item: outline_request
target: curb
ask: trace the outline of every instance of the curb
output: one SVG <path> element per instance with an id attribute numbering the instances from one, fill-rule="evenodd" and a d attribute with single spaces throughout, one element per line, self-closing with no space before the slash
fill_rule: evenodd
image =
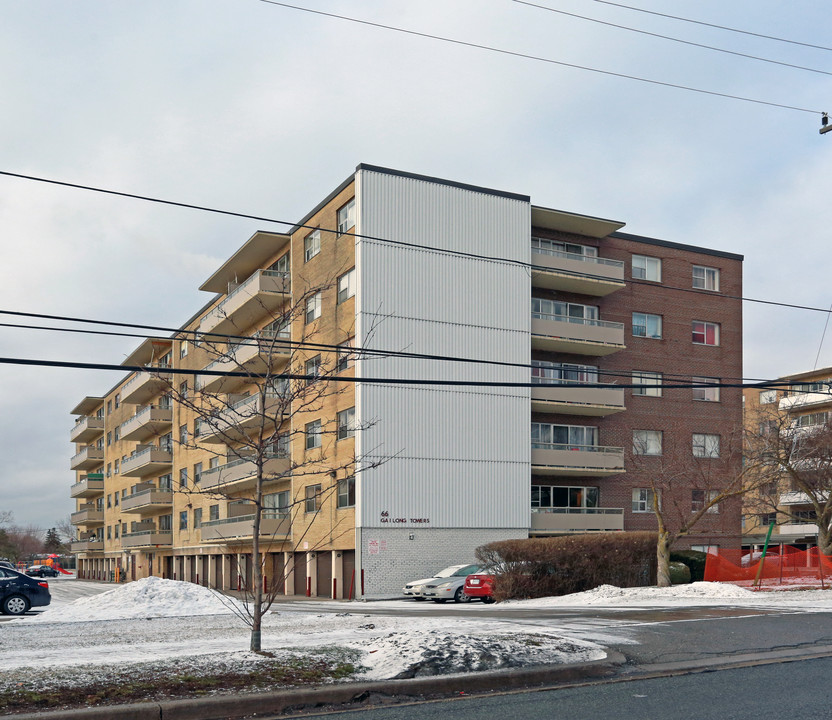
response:
<path id="1" fill-rule="evenodd" d="M 627 659 L 619 653 L 609 650 L 605 659 L 586 663 L 546 666 L 410 679 L 352 683 L 252 694 L 222 695 L 170 701 L 115 705 L 11 715 L 9 720 L 227 720 L 255 715 L 276 715 L 290 710 L 297 711 L 318 707 L 362 703 L 373 695 L 403 698 L 426 695 L 463 695 L 492 690 L 500 691 L 537 686 L 551 686 L 583 680 L 601 679 L 611 676 Z"/>

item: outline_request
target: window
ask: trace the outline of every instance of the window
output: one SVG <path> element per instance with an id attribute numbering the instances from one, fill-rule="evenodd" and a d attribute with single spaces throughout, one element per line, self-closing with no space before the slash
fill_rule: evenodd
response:
<path id="1" fill-rule="evenodd" d="M 661 282 L 661 259 L 647 256 L 632 255 L 632 277 L 635 279 L 640 279 L 657 282 Z"/>
<path id="2" fill-rule="evenodd" d="M 179 386 L 179 391 L 180 397 L 184 399 L 188 397 L 188 381 L 186 380 L 181 382 Z"/>
<path id="3" fill-rule="evenodd" d="M 340 440 L 355 436 L 355 408 L 353 407 L 337 413 L 337 439 Z"/>
<path id="4" fill-rule="evenodd" d="M 306 445 L 307 450 L 322 447 L 322 425 L 320 420 L 317 420 L 310 423 L 307 423 L 305 427 Z"/>
<path id="5" fill-rule="evenodd" d="M 337 346 L 335 371 L 340 372 L 347 369 L 352 366 L 353 360 L 353 356 L 354 338 L 351 338 L 345 342 Z"/>
<path id="6" fill-rule="evenodd" d="M 109 415 L 112 411 L 112 402 L 113 401 L 109 400 L 107 402 L 107 414 Z"/>
<path id="7" fill-rule="evenodd" d="M 634 312 L 632 316 L 632 334 L 636 337 L 643 337 L 653 339 L 662 339 L 662 316 L 651 314 Z"/>
<path id="8" fill-rule="evenodd" d="M 708 503 L 712 503 L 718 495 L 718 491 L 692 490 L 692 495 L 691 512 L 694 513 L 702 511 L 706 505 L 706 497 Z M 709 514 L 719 514 L 719 503 L 710 505 L 706 511 Z"/>
<path id="9" fill-rule="evenodd" d="M 187 530 L 188 526 L 188 511 L 181 511 L 179 521 L 179 530 Z"/>
<path id="10" fill-rule="evenodd" d="M 693 266 L 692 281 L 693 288 L 715 291 L 719 291 L 719 271 L 718 269 L 701 266 Z"/>
<path id="11" fill-rule="evenodd" d="M 759 523 L 766 526 L 777 523 L 777 512 L 771 512 L 769 513 L 764 513 L 759 515 Z"/>
<path id="12" fill-rule="evenodd" d="M 654 456 L 660 456 L 662 453 L 662 431 L 648 430 L 633 430 L 633 453 L 637 455 Z"/>
<path id="13" fill-rule="evenodd" d="M 577 426 L 559 425 L 544 423 L 531 423 L 531 438 L 533 447 L 548 449 L 556 449 L 577 450 L 597 446 L 598 440 L 598 428 L 591 426 Z"/>
<path id="14" fill-rule="evenodd" d="M 355 477 L 350 477 L 338 481 L 337 492 L 337 500 L 336 504 L 337 508 L 355 507 Z"/>
<path id="15" fill-rule="evenodd" d="M 112 528 L 111 526 L 107 526 L 107 540 L 111 540 L 112 538 Z"/>
<path id="16" fill-rule="evenodd" d="M 160 438 L 159 445 L 160 449 L 172 452 L 173 439 L 172 438 L 172 433 L 167 433 Z"/>
<path id="17" fill-rule="evenodd" d="M 116 524 L 114 527 L 114 535 L 115 539 L 118 539 L 120 534 L 120 524 Z"/>
<path id="18" fill-rule="evenodd" d="M 634 371 L 632 375 L 632 384 L 638 386 L 633 388 L 633 395 L 643 396 L 662 397 L 662 373 L 641 371 Z"/>
<path id="19" fill-rule="evenodd" d="M 693 321 L 692 326 L 692 342 L 695 344 L 702 344 L 714 346 L 719 346 L 719 332 L 720 328 L 719 324 L 699 321 Z"/>
<path id="20" fill-rule="evenodd" d="M 692 445 L 693 449 L 693 453 L 694 457 L 711 458 L 719 457 L 720 447 L 720 436 L 717 434 L 702 434 L 694 433 Z"/>
<path id="21" fill-rule="evenodd" d="M 202 508 L 197 508 L 193 510 L 193 525 L 194 529 L 200 528 L 202 523 L 202 515 L 203 511 Z"/>
<path id="22" fill-rule="evenodd" d="M 119 497 L 118 493 L 115 493 L 114 496 L 114 506 L 117 507 L 118 507 L 119 503 Z"/>
<path id="23" fill-rule="evenodd" d="M 290 270 L 290 256 L 288 252 L 282 256 L 267 269 L 274 272 L 283 273 L 288 273 Z"/>
<path id="24" fill-rule="evenodd" d="M 341 235 L 349 231 L 349 229 L 355 226 L 355 199 L 353 198 L 337 211 L 337 226 L 338 234 Z"/>
<path id="25" fill-rule="evenodd" d="M 180 343 L 180 359 L 187 357 L 188 353 L 188 345 L 189 345 L 187 340 L 182 340 Z"/>
<path id="26" fill-rule="evenodd" d="M 119 474 L 119 459 L 115 459 L 113 463 L 113 469 L 115 475 Z"/>
<path id="27" fill-rule="evenodd" d="M 337 302 L 339 305 L 355 295 L 355 269 L 353 268 L 338 278 Z"/>
<path id="28" fill-rule="evenodd" d="M 543 254 L 547 254 L 559 257 L 574 255 L 590 258 L 598 257 L 598 248 L 596 247 L 583 245 L 536 237 L 531 237 L 531 248 Z"/>
<path id="29" fill-rule="evenodd" d="M 691 380 L 694 385 L 708 385 L 708 387 L 693 387 L 693 400 L 698 401 L 715 402 L 719 402 L 720 396 L 719 379 L 702 377 L 692 377 Z"/>
<path id="30" fill-rule="evenodd" d="M 120 406 L 120 394 L 117 393 L 114 398 L 114 405 L 117 410 Z"/>
<path id="31" fill-rule="evenodd" d="M 159 489 L 163 491 L 172 491 L 172 474 L 165 474 L 159 478 Z"/>
<path id="32" fill-rule="evenodd" d="M 574 303 L 570 303 L 532 297 L 532 317 L 538 319 L 548 319 L 559 321 L 582 324 L 591 324 L 599 319 L 599 310 L 597 306 L 593 306 Z"/>
<path id="33" fill-rule="evenodd" d="M 214 521 L 219 519 L 219 504 L 209 505 L 209 520 Z"/>
<path id="34" fill-rule="evenodd" d="M 179 483 L 181 487 L 186 487 L 188 482 L 187 468 L 181 468 L 179 471 Z"/>
<path id="35" fill-rule="evenodd" d="M 305 323 L 308 324 L 321 316 L 321 293 L 318 292 L 307 298 L 306 302 L 305 319 Z"/>
<path id="36" fill-rule="evenodd" d="M 107 496 L 107 508 L 111 508 L 112 507 L 111 496 L 109 493 Z"/>
<path id="37" fill-rule="evenodd" d="M 118 426 L 114 428 L 113 433 L 113 441 L 116 442 L 120 440 L 120 426 Z"/>
<path id="38" fill-rule="evenodd" d="M 203 469 L 203 464 L 204 463 L 200 462 L 193 465 L 193 480 L 194 484 L 199 484 L 201 481 L 201 477 Z"/>
<path id="39" fill-rule="evenodd" d="M 219 465 L 219 457 L 214 456 L 209 459 L 209 469 L 213 469 L 218 467 Z"/>
<path id="40" fill-rule="evenodd" d="M 307 386 L 313 384 L 322 375 L 322 362 L 320 354 L 306 361 L 305 366 L 305 374 L 308 376 L 306 382 Z"/>
<path id="41" fill-rule="evenodd" d="M 598 366 L 593 366 L 532 360 L 531 377 L 531 382 L 537 384 L 586 383 L 598 383 Z"/>
<path id="42" fill-rule="evenodd" d="M 188 431 L 187 424 L 182 424 L 179 429 L 179 440 L 180 444 L 187 444 L 188 438 Z"/>
<path id="43" fill-rule="evenodd" d="M 290 508 L 290 492 L 286 490 L 275 493 L 267 494 L 263 496 L 263 507 L 267 512 L 267 517 L 275 517 L 281 514 L 287 514 Z"/>
<path id="44" fill-rule="evenodd" d="M 314 485 L 306 486 L 305 491 L 305 512 L 309 513 L 312 512 L 317 512 L 320 508 L 320 504 L 321 484 L 316 484 Z"/>
<path id="45" fill-rule="evenodd" d="M 203 418 L 194 418 L 193 429 L 194 438 L 198 438 L 202 434 Z"/>
<path id="46" fill-rule="evenodd" d="M 759 395 L 759 404 L 770 404 L 776 402 L 777 396 L 777 391 L 774 389 L 770 389 L 761 391 Z"/>
<path id="47" fill-rule="evenodd" d="M 111 463 L 107 463 L 106 473 L 106 477 L 111 477 L 112 473 L 112 467 Z"/>
<path id="48" fill-rule="evenodd" d="M 632 490 L 632 513 L 646 513 L 653 512 L 654 493 L 652 489 L 646 488 L 636 488 Z M 660 505 L 660 495 L 657 499 Z"/>
<path id="49" fill-rule="evenodd" d="M 320 230 L 316 230 L 306 236 L 304 243 L 304 252 L 305 262 L 307 262 L 320 252 L 321 237 Z"/>
<path id="50" fill-rule="evenodd" d="M 531 485 L 531 508 L 594 508 L 599 506 L 599 491 L 597 487 L 575 487 L 540 485 Z"/>
<path id="51" fill-rule="evenodd" d="M 159 532 L 170 532 L 172 528 L 172 514 L 168 514 L 159 516 Z"/>
<path id="52" fill-rule="evenodd" d="M 109 446 L 112 444 L 112 432 L 108 432 L 106 436 L 106 445 Z"/>

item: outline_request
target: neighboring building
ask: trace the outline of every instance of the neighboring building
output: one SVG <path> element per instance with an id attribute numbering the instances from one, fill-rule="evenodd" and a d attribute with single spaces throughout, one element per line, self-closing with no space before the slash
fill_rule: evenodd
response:
<path id="1" fill-rule="evenodd" d="M 832 368 L 826 368 L 781 377 L 772 383 L 773 387 L 762 389 L 751 388 L 744 390 L 744 423 L 749 433 L 755 436 L 774 431 L 788 437 L 786 443 L 798 439 L 802 434 L 817 432 L 829 427 L 832 407 Z M 818 533 L 814 508 L 808 496 L 797 488 L 785 472 L 779 479 L 749 493 L 745 499 L 743 513 L 743 545 L 754 548 L 763 546 L 770 524 L 775 524 L 770 540 L 770 544 L 784 544 L 806 549 L 816 544 Z"/>
<path id="2" fill-rule="evenodd" d="M 454 563 L 473 561 L 476 547 L 494 540 L 595 531 L 656 528 L 648 500 L 650 463 L 660 462 L 664 447 L 684 448 L 688 456 L 719 456 L 719 439 L 735 436 L 741 424 L 741 390 L 715 384 L 742 376 L 741 255 L 619 233 L 622 223 L 534 206 L 526 196 L 363 165 L 286 234 L 257 232 L 200 287 L 217 295 L 172 337 L 148 339 L 124 363 L 157 366 L 157 373 L 132 373 L 101 397 L 87 397 L 73 410 L 76 484 L 79 570 L 88 576 L 108 577 L 118 566 L 132 578 L 152 574 L 233 588 L 250 574 L 251 523 L 243 501 L 250 493 L 250 477 L 218 460 L 218 440 L 176 396 L 196 391 L 187 375 L 160 376 L 158 369 L 235 369 L 189 331 L 312 340 L 325 348 L 286 351 L 285 367 L 301 373 L 321 363 L 332 372 L 365 378 L 458 380 L 460 386 L 346 382 L 316 409 L 295 408 L 280 430 L 293 433 L 274 460 L 266 570 L 268 580 L 287 578 L 285 592 L 345 596 L 377 597 L 396 593 L 405 581 Z M 726 503 L 683 543 L 696 546 L 739 545 L 740 503 Z M 198 388 L 223 393 L 228 404 L 254 401 L 245 378 L 224 378 L 205 372 Z M 327 345 L 489 360 L 486 364 L 328 352 Z M 221 499 L 206 493 L 220 476 L 234 479 L 240 498 Z M 714 388 L 663 388 L 676 381 L 715 382 Z M 305 304 L 284 327 L 274 323 L 302 297 Z M 288 469 L 312 458 L 318 477 Z M 321 428 L 333 428 L 338 442 L 315 443 Z M 472 381 L 525 384 L 532 387 L 490 387 L 463 384 Z M 288 520 L 279 510 L 299 502 L 307 509 Z M 680 487 L 676 502 L 696 504 L 689 487 Z M 262 360 L 255 349 L 243 358 L 230 348 L 238 364 Z M 646 457 L 635 467 L 628 460 L 634 443 Z M 309 289 L 332 279 L 319 296 L 309 297 Z M 604 387 L 562 387 L 563 383 L 598 384 Z"/>

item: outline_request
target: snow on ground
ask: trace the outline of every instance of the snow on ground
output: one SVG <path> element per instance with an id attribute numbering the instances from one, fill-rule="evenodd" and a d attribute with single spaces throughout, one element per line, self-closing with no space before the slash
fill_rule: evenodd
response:
<path id="1" fill-rule="evenodd" d="M 617 628 L 614 620 L 588 619 L 583 628 L 572 619 L 568 622 L 523 611 L 592 608 L 624 609 L 699 606 L 775 608 L 807 612 L 832 610 L 832 591 L 757 592 L 725 583 L 696 583 L 665 588 L 621 588 L 606 586 L 567 596 L 484 605 L 480 603 L 436 605 L 403 600 L 361 603 L 305 602 L 278 603 L 263 621 L 263 649 L 274 654 L 272 661 L 248 651 L 249 629 L 236 613 L 242 606 L 203 587 L 185 582 L 150 578 L 118 586 L 66 580 L 51 587 L 55 600 L 44 612 L 0 624 L 0 690 L 113 682 L 178 673 L 217 673 L 248 670 L 263 662 L 278 662 L 293 657 L 320 657 L 351 662 L 363 669 L 354 679 L 382 679 L 600 659 L 606 655 L 602 645 Z"/>

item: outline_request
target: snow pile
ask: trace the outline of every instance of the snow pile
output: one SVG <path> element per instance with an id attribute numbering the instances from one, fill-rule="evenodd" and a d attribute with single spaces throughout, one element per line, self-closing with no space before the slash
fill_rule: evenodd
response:
<path id="1" fill-rule="evenodd" d="M 729 583 L 697 582 L 689 584 L 677 585 L 665 588 L 647 587 L 621 588 L 609 585 L 603 585 L 588 591 L 562 596 L 536 599 L 525 601 L 506 601 L 506 605 L 524 604 L 543 606 L 570 606 L 603 605 L 610 606 L 625 605 L 630 606 L 649 605 L 688 604 L 693 601 L 731 601 L 752 599 L 757 593 Z"/>
<path id="2" fill-rule="evenodd" d="M 455 631 L 444 630 L 427 633 L 415 629 L 389 633 L 367 641 L 358 646 L 363 652 L 360 662 L 365 669 L 364 680 L 399 679 L 427 676 L 473 672 L 547 664 L 584 662 L 606 658 L 606 652 L 596 644 L 542 632 L 507 632 L 507 628 L 503 627 L 496 630 L 468 633 L 462 629 Z"/>
<path id="3" fill-rule="evenodd" d="M 234 613 L 234 608 L 242 608 L 242 604 L 235 600 L 218 594 L 204 587 L 186 582 L 147 577 L 94 596 L 82 597 L 68 604 L 46 609 L 41 615 L 26 620 L 32 622 L 76 622 L 205 615 Z"/>

